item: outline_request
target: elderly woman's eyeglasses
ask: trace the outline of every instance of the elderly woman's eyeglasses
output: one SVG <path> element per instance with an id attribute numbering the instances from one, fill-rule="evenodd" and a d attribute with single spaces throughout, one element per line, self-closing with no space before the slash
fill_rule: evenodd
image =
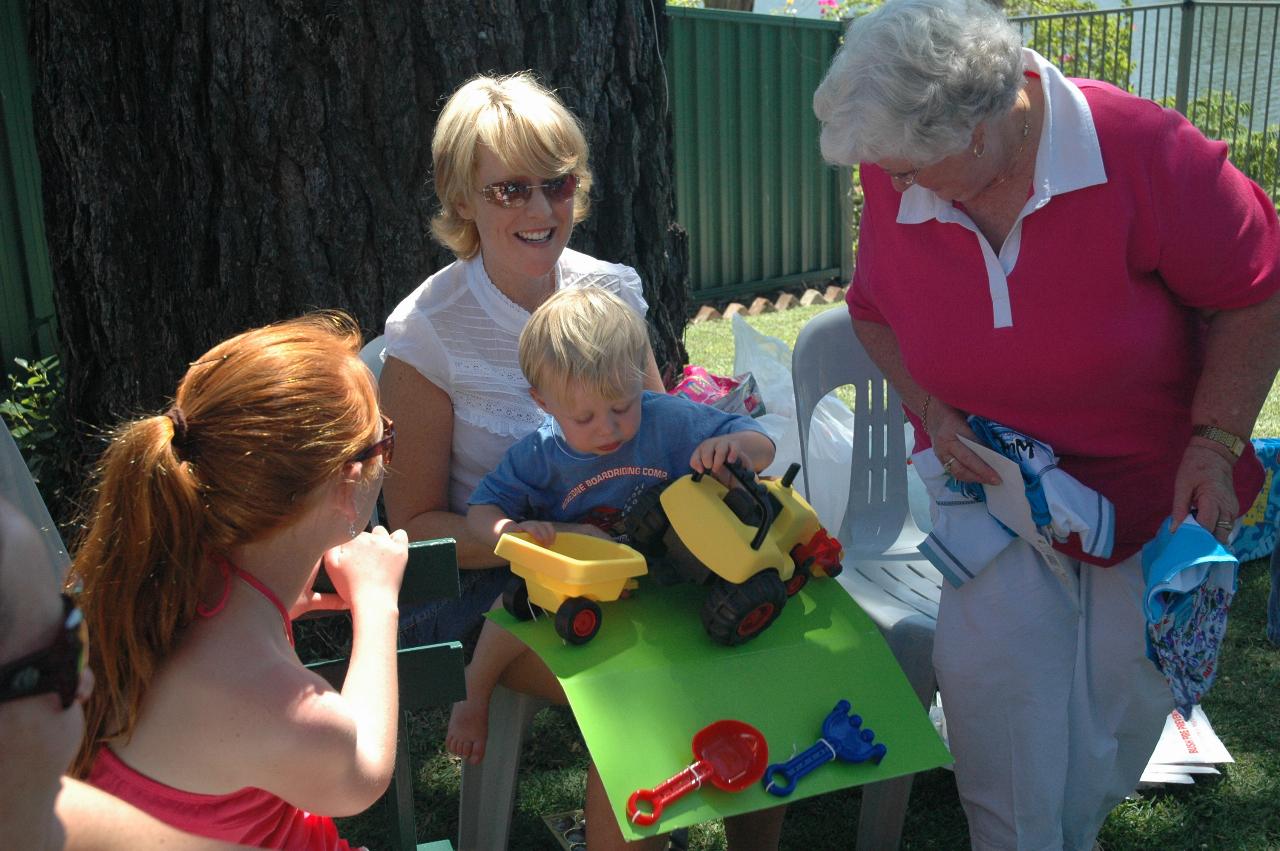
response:
<path id="1" fill-rule="evenodd" d="M 885 170 L 892 181 L 901 184 L 907 188 L 915 184 L 918 174 L 925 167 L 918 167 L 909 171 L 897 172 Z"/>
<path id="2" fill-rule="evenodd" d="M 84 617 L 70 595 L 62 595 L 64 615 L 63 626 L 50 646 L 0 667 L 0 703 L 51 692 L 59 694 L 63 709 L 69 708 L 76 698 L 82 673 L 87 663 L 88 653 L 88 635 Z"/>
<path id="3" fill-rule="evenodd" d="M 365 462 L 381 454 L 384 464 L 390 464 L 393 456 L 395 441 L 395 428 L 393 420 L 380 412 L 383 428 L 383 435 L 381 439 L 375 442 L 352 458 L 351 462 Z"/>
<path id="4" fill-rule="evenodd" d="M 479 191 L 488 203 L 505 208 L 518 208 L 524 206 L 531 198 L 534 189 L 540 189 L 550 203 L 562 203 L 572 199 L 578 184 L 578 177 L 574 174 L 567 174 L 538 184 L 528 183 L 517 180 L 505 180 L 486 185 Z"/>

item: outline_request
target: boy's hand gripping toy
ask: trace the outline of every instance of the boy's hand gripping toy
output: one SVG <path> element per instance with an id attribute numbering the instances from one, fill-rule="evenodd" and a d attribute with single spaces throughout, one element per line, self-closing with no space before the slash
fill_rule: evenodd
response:
<path id="1" fill-rule="evenodd" d="M 652 825 L 659 819 L 666 805 L 689 792 L 700 788 L 704 781 L 709 781 L 715 787 L 728 792 L 741 791 L 756 782 L 763 774 L 768 759 L 766 739 L 757 729 L 741 721 L 728 719 L 715 722 L 696 733 L 691 744 L 696 761 L 657 787 L 633 792 L 627 803 L 628 818 L 635 824 L 642 826 Z"/>
<path id="2" fill-rule="evenodd" d="M 764 774 L 762 782 L 766 791 L 777 796 L 784 797 L 792 793 L 798 780 L 822 765 L 834 759 L 855 763 L 869 760 L 877 766 L 888 751 L 884 744 L 874 744 L 874 731 L 861 728 L 862 720 L 859 715 L 849 714 L 850 702 L 841 699 L 823 722 L 822 737 L 812 746 L 786 762 L 769 765 Z"/>

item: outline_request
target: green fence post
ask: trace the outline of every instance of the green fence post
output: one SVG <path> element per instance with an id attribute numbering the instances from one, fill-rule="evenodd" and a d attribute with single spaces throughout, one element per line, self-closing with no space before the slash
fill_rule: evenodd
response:
<path id="1" fill-rule="evenodd" d="M 1182 7 L 1178 61 L 1175 94 L 1175 108 L 1185 116 L 1187 113 L 1188 91 L 1195 12 L 1195 0 L 1184 0 Z"/>

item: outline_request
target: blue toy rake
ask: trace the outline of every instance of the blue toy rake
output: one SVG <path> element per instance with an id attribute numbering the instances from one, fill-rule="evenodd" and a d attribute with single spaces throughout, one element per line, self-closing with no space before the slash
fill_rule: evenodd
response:
<path id="1" fill-rule="evenodd" d="M 822 736 L 815 744 L 786 762 L 771 764 L 766 768 L 762 781 L 765 791 L 784 798 L 792 793 L 798 780 L 822 765 L 835 759 L 853 763 L 868 761 L 878 765 L 888 751 L 884 744 L 874 743 L 875 733 L 870 729 L 863 729 L 861 716 L 850 713 L 851 702 L 841 699 L 822 724 Z"/>

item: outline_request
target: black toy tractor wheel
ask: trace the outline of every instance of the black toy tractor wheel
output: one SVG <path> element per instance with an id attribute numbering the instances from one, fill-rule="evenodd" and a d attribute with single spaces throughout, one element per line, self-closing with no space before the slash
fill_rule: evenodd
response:
<path id="1" fill-rule="evenodd" d="M 740 585 L 719 579 L 712 585 L 702 611 L 702 622 L 709 636 L 718 643 L 731 646 L 742 643 L 758 635 L 776 619 L 787 601 L 787 590 L 775 569 L 760 572 Z"/>
<path id="2" fill-rule="evenodd" d="M 810 576 L 810 560 L 806 560 L 806 562 L 796 566 L 793 574 L 790 580 L 785 583 L 786 592 L 788 597 L 792 597 L 802 589 L 808 583 Z"/>
<path id="3" fill-rule="evenodd" d="M 642 492 L 633 505 L 628 509 L 624 522 L 624 528 L 632 546 L 638 550 L 648 558 L 656 558 L 665 554 L 666 548 L 662 542 L 670 524 L 660 501 L 661 494 L 664 488 L 660 486 L 653 486 Z"/>
<path id="4" fill-rule="evenodd" d="M 589 642 L 599 630 L 602 617 L 600 608 L 596 602 L 582 597 L 572 597 L 563 602 L 556 613 L 555 622 L 556 631 L 562 639 L 571 644 L 580 645 Z"/>
<path id="5" fill-rule="evenodd" d="M 523 578 L 513 575 L 508 581 L 502 596 L 504 607 L 508 613 L 517 619 L 523 621 L 530 620 L 534 615 L 534 607 L 529 600 L 526 582 Z"/>

